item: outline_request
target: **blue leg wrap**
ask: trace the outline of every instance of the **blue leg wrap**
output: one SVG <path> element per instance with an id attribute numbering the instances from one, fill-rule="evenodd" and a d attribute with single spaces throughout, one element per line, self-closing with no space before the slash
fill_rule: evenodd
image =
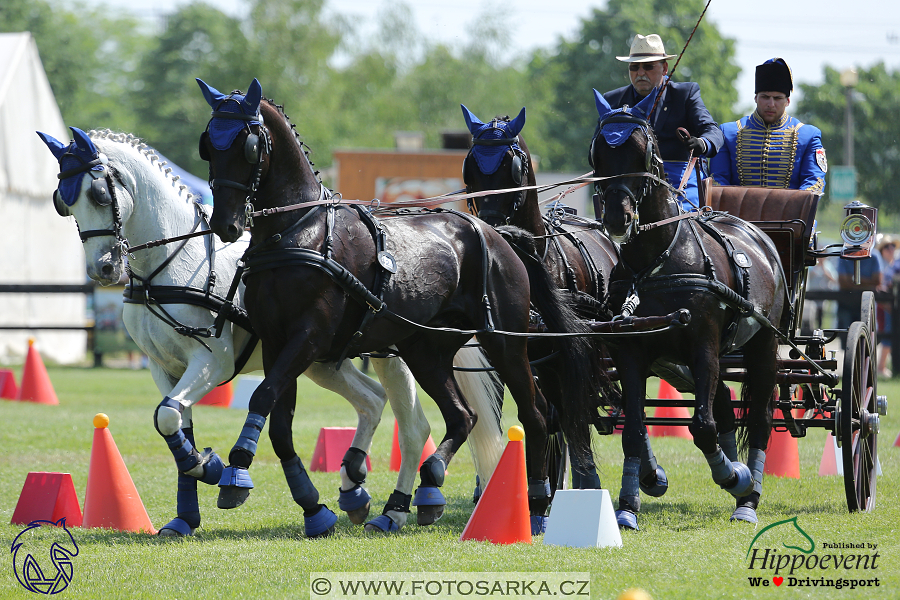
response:
<path id="1" fill-rule="evenodd" d="M 620 508 L 627 508 L 635 512 L 640 510 L 641 503 L 639 493 L 639 476 L 641 459 L 638 457 L 626 457 L 623 464 L 622 482 L 619 499 Z"/>
<path id="2" fill-rule="evenodd" d="M 442 506 L 446 505 L 446 501 L 439 487 L 428 487 L 423 485 L 417 488 L 412 503 L 413 506 Z"/>
<path id="3" fill-rule="evenodd" d="M 432 454 L 421 464 L 420 471 L 421 485 L 424 487 L 440 487 L 443 485 L 447 467 L 445 462 L 436 454 Z"/>
<path id="4" fill-rule="evenodd" d="M 747 466 L 739 462 L 733 462 L 728 459 L 721 448 L 716 452 L 705 456 L 711 469 L 713 480 L 727 491 L 737 498 L 741 497 L 751 492 L 753 488 L 753 481 L 750 470 Z"/>
<path id="5" fill-rule="evenodd" d="M 533 515 L 530 517 L 531 535 L 540 535 L 545 533 L 548 520 L 548 517 L 544 516 Z"/>
<path id="6" fill-rule="evenodd" d="M 311 538 L 318 537 L 323 537 L 329 534 L 332 528 L 335 524 L 337 520 L 337 516 L 323 504 L 315 515 L 308 517 L 304 517 L 305 531 L 306 535 Z"/>
<path id="7" fill-rule="evenodd" d="M 368 504 L 371 498 L 368 492 L 360 485 L 357 485 L 350 490 L 346 491 L 339 489 L 339 507 L 342 511 L 347 512 L 353 511 L 361 508 Z"/>
<path id="8" fill-rule="evenodd" d="M 585 463 L 572 453 L 570 448 L 569 456 L 572 468 L 572 485 L 573 489 L 601 489 L 601 483 L 595 467 L 592 461 Z"/>
<path id="9" fill-rule="evenodd" d="M 534 479 L 530 479 L 528 482 L 528 495 L 529 499 L 549 498 L 551 494 L 551 489 L 549 479 L 538 480 Z"/>
<path id="10" fill-rule="evenodd" d="M 306 510 L 310 510 L 318 504 L 319 498 L 319 493 L 311 481 L 299 457 L 295 455 L 294 457 L 286 461 L 282 461 L 282 467 L 293 498 L 295 502 Z"/>
<path id="11" fill-rule="evenodd" d="M 476 474 L 476 485 L 473 494 L 473 504 L 477 504 L 482 494 L 482 490 L 480 482 L 480 477 Z"/>
<path id="12" fill-rule="evenodd" d="M 664 469 L 658 465 L 656 458 L 652 450 L 649 437 L 645 430 L 641 454 L 640 489 L 646 494 L 652 497 L 660 497 L 665 494 L 668 488 L 668 482 Z"/>
<path id="13" fill-rule="evenodd" d="M 252 489 L 254 485 L 247 469 L 239 467 L 230 466 L 223 469 L 221 477 L 218 484 L 221 487 L 234 487 L 246 489 Z"/>
<path id="14" fill-rule="evenodd" d="M 738 455 L 736 437 L 736 431 L 733 430 L 729 432 L 719 433 L 717 437 L 718 439 L 718 443 L 727 458 L 733 462 L 738 461 Z"/>
<path id="15" fill-rule="evenodd" d="M 255 456 L 257 449 L 257 445 L 261 432 L 266 422 L 266 418 L 258 414 L 250 412 L 246 418 L 244 426 L 238 439 L 232 451 L 239 450 L 243 450 L 253 456 Z"/>
<path id="16" fill-rule="evenodd" d="M 753 480 L 753 491 L 761 495 L 764 471 L 764 467 L 766 456 L 765 451 L 757 448 L 751 448 L 749 451 L 747 465 L 750 469 Z"/>
<path id="17" fill-rule="evenodd" d="M 721 448 L 710 454 L 705 454 L 706 459 L 710 467 L 712 476 L 714 482 L 720 485 L 727 484 L 734 474 L 734 469 L 732 461 L 727 458 Z"/>
<path id="18" fill-rule="evenodd" d="M 225 467 L 221 459 L 211 448 L 207 447 L 201 456 L 201 459 L 204 465 L 204 474 L 199 480 L 209 485 L 216 485 L 221 479 L 222 473 Z"/>

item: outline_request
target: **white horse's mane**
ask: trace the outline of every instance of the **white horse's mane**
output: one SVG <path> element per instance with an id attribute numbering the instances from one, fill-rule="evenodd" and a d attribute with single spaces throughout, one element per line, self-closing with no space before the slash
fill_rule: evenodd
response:
<path id="1" fill-rule="evenodd" d="M 185 194 L 185 199 L 199 201 L 186 185 L 179 183 L 180 176 L 174 175 L 171 167 L 167 167 L 168 162 L 160 158 L 155 149 L 133 134 L 116 132 L 108 129 L 95 130 L 88 131 L 88 136 L 94 141 L 104 141 L 123 144 L 132 148 L 147 160 L 149 164 L 157 167 L 164 178 L 177 188 L 178 195 Z"/>

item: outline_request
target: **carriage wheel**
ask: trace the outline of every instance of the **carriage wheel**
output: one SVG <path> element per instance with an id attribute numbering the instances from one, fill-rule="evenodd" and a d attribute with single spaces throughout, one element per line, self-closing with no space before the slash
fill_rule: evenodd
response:
<path id="1" fill-rule="evenodd" d="M 877 440 L 879 418 L 876 409 L 876 382 L 875 363 L 868 328 L 863 322 L 853 322 L 848 331 L 842 378 L 841 408 L 836 414 L 836 433 L 842 450 L 845 490 L 850 512 L 859 510 L 868 512 L 874 508 L 876 492 Z"/>
<path id="2" fill-rule="evenodd" d="M 877 347 L 877 319 L 876 306 L 874 298 L 874 292 L 865 290 L 862 294 L 861 307 L 861 321 L 868 329 L 870 336 L 870 343 L 873 350 Z"/>

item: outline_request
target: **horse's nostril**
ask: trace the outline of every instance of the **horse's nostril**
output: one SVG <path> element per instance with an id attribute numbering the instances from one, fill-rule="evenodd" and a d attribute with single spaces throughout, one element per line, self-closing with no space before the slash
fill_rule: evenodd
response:
<path id="1" fill-rule="evenodd" d="M 234 240 L 238 238 L 240 234 L 239 230 L 237 226 L 232 224 L 226 227 L 226 232 L 229 238 Z"/>
<path id="2" fill-rule="evenodd" d="M 101 269 L 101 274 L 104 278 L 108 279 L 112 277 L 114 271 L 113 266 L 109 264 L 104 264 Z"/>

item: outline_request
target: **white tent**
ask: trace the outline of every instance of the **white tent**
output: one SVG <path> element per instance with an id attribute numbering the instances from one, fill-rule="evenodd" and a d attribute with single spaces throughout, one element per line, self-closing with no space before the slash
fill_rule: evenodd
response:
<path id="1" fill-rule="evenodd" d="M 58 163 L 35 132 L 42 131 L 62 141 L 70 140 L 71 134 L 64 123 L 41 62 L 36 44 L 30 33 L 0 33 L 0 143 L 0 210 L 2 230 L 0 237 L 0 284 L 82 284 L 86 282 L 84 256 L 74 219 L 58 217 L 50 198 L 57 185 Z M 38 294 L 0 293 L 0 327 L 37 327 L 31 330 L 0 329 L 0 362 L 18 362 L 26 354 L 29 337 L 35 338 L 35 346 L 42 356 L 61 363 L 81 361 L 85 357 L 87 336 L 85 331 L 40 330 L 41 326 L 61 326 L 84 325 L 86 318 L 86 297 L 81 294 Z"/>

